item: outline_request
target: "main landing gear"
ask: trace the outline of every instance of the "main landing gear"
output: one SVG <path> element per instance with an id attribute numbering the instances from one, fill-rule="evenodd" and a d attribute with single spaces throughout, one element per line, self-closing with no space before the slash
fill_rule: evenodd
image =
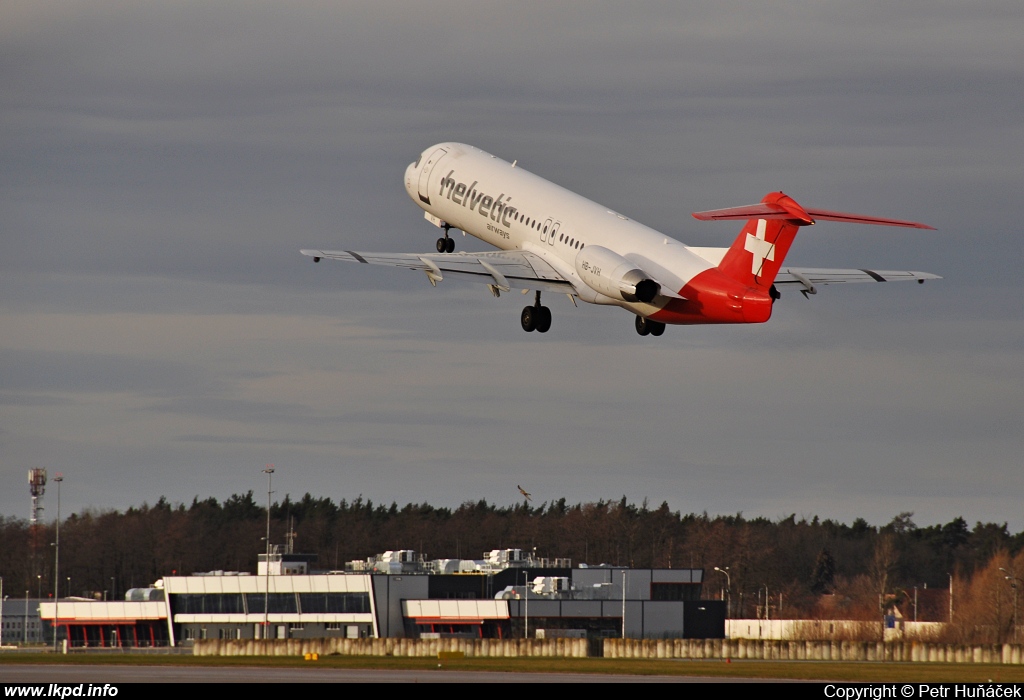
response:
<path id="1" fill-rule="evenodd" d="M 541 333 L 545 333 L 550 329 L 552 317 L 551 312 L 549 308 L 541 305 L 540 301 L 541 291 L 535 291 L 535 305 L 524 307 L 521 314 L 521 324 L 524 331 L 531 332 L 535 330 Z"/>
<path id="2" fill-rule="evenodd" d="M 666 327 L 664 323 L 659 322 L 636 315 L 635 323 L 635 327 L 638 334 L 642 336 L 652 335 L 655 336 L 661 336 L 664 332 Z"/>
<path id="3" fill-rule="evenodd" d="M 436 240 L 436 249 L 438 253 L 453 253 L 455 248 L 455 241 L 448 236 L 448 232 L 452 226 L 445 224 L 444 229 L 444 236 Z"/>

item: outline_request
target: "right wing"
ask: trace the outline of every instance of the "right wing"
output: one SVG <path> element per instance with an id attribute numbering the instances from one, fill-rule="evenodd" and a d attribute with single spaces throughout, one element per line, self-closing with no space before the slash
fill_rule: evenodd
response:
<path id="1" fill-rule="evenodd" d="M 930 273 L 914 271 L 892 271 L 860 269 L 839 269 L 782 267 L 775 280 L 775 285 L 799 285 L 808 290 L 815 285 L 847 283 L 906 281 L 919 281 L 941 279 L 940 276 Z M 715 266 L 720 265 L 725 253 L 730 249 L 721 247 L 688 247 L 691 251 L 701 256 Z"/>
<path id="2" fill-rule="evenodd" d="M 781 268 L 775 280 L 775 285 L 782 287 L 793 285 L 801 287 L 800 291 L 806 295 L 816 293 L 816 287 L 821 285 L 849 283 L 912 281 L 922 283 L 926 280 L 942 279 L 937 275 L 931 273 L 912 271 L 893 271 L 858 269 L 791 268 Z"/>
<path id="3" fill-rule="evenodd" d="M 402 267 L 423 272 L 433 286 L 447 276 L 487 284 L 493 293 L 514 289 L 537 290 L 559 293 L 575 294 L 575 287 L 539 256 L 525 251 L 507 251 L 407 254 L 312 250 L 301 250 L 302 254 L 313 258 L 316 263 L 322 258 L 355 262 L 366 264 Z"/>

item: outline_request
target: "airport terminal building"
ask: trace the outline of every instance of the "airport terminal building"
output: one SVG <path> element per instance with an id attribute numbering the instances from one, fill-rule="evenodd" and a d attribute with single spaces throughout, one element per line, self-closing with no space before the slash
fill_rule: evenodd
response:
<path id="1" fill-rule="evenodd" d="M 41 603 L 40 612 L 45 622 L 56 623 L 71 646 L 178 646 L 199 639 L 426 637 L 451 636 L 494 638 L 569 636 L 596 639 L 623 635 L 633 638 L 724 638 L 726 609 L 721 601 L 701 600 L 703 571 L 699 569 L 630 569 L 622 567 L 573 565 L 567 560 L 536 559 L 519 549 L 488 551 L 481 560 L 424 560 L 409 550 L 386 552 L 364 561 L 349 562 L 344 571 L 310 572 L 314 557 L 282 551 L 260 556 L 257 573 L 217 571 L 164 578 L 150 588 L 129 590 L 126 601 L 105 602 L 78 600 Z"/>

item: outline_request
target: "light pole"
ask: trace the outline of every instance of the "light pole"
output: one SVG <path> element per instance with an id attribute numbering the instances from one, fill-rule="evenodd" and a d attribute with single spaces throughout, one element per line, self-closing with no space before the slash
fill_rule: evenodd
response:
<path id="1" fill-rule="evenodd" d="M 949 580 L 949 623 L 952 624 L 953 620 L 953 576 L 951 573 L 947 573 Z"/>
<path id="2" fill-rule="evenodd" d="M 273 464 L 268 464 L 263 471 L 268 477 L 268 497 L 266 531 L 265 589 L 263 638 L 266 640 L 269 629 L 269 583 L 270 561 L 270 517 L 272 490 L 272 474 L 275 472 Z"/>
<path id="3" fill-rule="evenodd" d="M 713 570 L 725 575 L 727 579 L 727 586 L 726 590 L 727 600 L 727 619 L 731 617 L 731 578 L 728 567 L 721 568 L 716 566 Z"/>
<path id="4" fill-rule="evenodd" d="M 1004 578 L 1009 581 L 1014 593 L 1014 610 L 1013 614 L 1014 634 L 1014 643 L 1017 644 L 1017 602 L 1018 598 L 1017 593 L 1018 588 L 1017 583 L 1020 579 L 1013 573 L 1001 567 L 999 570 L 1007 574 Z"/>
<path id="5" fill-rule="evenodd" d="M 524 571 L 524 593 L 525 603 L 524 605 L 525 609 L 524 618 L 525 622 L 524 627 L 524 639 L 529 639 L 528 628 L 529 619 L 528 614 L 529 588 L 529 571 L 528 569 Z"/>
<path id="6" fill-rule="evenodd" d="M 622 602 L 622 639 L 626 640 L 626 600 L 627 578 L 627 570 L 623 568 L 623 582 L 622 587 L 623 591 Z"/>
<path id="7" fill-rule="evenodd" d="M 55 606 L 54 610 L 53 637 L 54 651 L 58 652 L 57 641 L 57 631 L 59 624 L 59 534 L 60 520 L 61 486 L 63 477 L 61 472 L 57 472 L 53 480 L 57 483 L 58 489 L 58 497 L 55 541 L 54 546 L 55 546 L 54 597 Z"/>
<path id="8" fill-rule="evenodd" d="M 28 609 L 29 591 L 30 590 L 26 589 L 25 594 L 25 606 L 24 610 L 23 633 L 23 645 L 27 645 L 28 637 Z"/>
<path id="9" fill-rule="evenodd" d="M 3 594 L 3 578 L 4 577 L 0 576 L 0 647 L 2 647 L 2 633 L 3 627 L 2 623 L 3 611 L 3 603 L 4 599 Z"/>

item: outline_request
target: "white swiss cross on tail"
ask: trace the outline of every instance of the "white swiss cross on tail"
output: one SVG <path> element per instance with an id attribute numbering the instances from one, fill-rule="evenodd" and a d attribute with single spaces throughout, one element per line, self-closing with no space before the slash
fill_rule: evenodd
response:
<path id="1" fill-rule="evenodd" d="M 744 249 L 752 254 L 751 273 L 756 276 L 760 274 L 765 259 L 774 261 L 774 243 L 765 240 L 767 220 L 763 219 L 759 219 L 757 224 L 756 235 L 747 234 Z"/>

